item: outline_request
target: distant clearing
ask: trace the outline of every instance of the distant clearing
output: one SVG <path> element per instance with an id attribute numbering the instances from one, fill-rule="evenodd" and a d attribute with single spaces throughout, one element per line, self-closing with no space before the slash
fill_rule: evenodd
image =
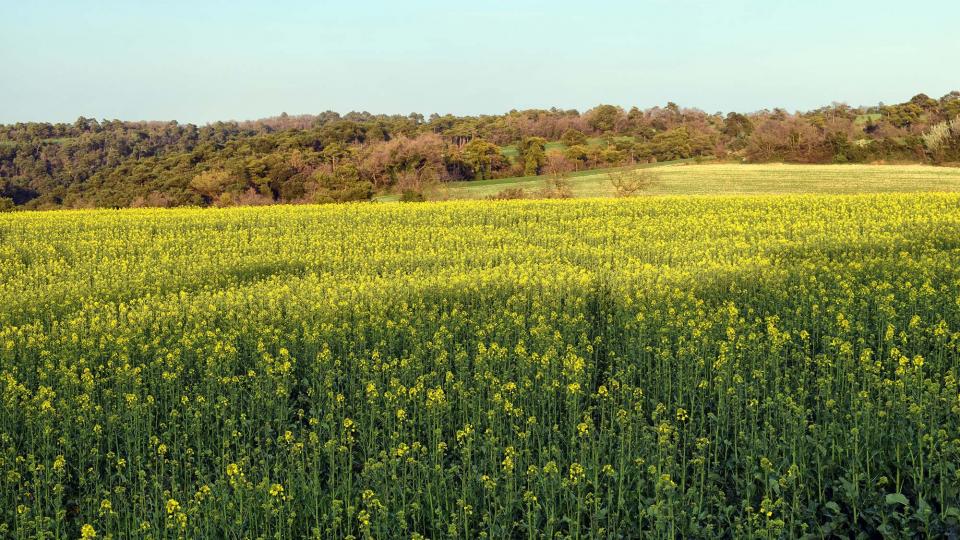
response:
<path id="1" fill-rule="evenodd" d="M 939 167 L 920 165 L 806 165 L 784 164 L 695 164 L 691 162 L 651 164 L 630 168 L 597 170 L 572 173 L 568 179 L 574 197 L 608 197 L 617 195 L 608 172 L 613 171 L 625 171 L 629 174 L 647 174 L 647 183 L 635 195 L 673 195 L 696 194 L 709 195 L 784 193 L 858 193 L 960 191 L 960 168 Z M 539 176 L 465 182 L 452 182 L 429 191 L 428 198 L 476 199 L 494 196 L 506 188 L 520 188 L 532 195 L 544 186 L 547 177 Z M 378 199 L 382 201 L 396 200 L 396 196 L 387 195 Z"/>

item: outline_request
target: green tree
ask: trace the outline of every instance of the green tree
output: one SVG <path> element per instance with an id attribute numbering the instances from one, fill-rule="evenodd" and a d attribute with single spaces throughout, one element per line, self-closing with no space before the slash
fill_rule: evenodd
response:
<path id="1" fill-rule="evenodd" d="M 589 160 L 589 148 L 584 145 L 575 145 L 567 148 L 564 152 L 566 157 L 574 163 L 577 170 L 586 166 Z"/>
<path id="2" fill-rule="evenodd" d="M 941 117 L 948 120 L 955 118 L 960 115 L 960 91 L 954 91 L 947 94 L 940 99 L 940 105 Z"/>
<path id="3" fill-rule="evenodd" d="M 312 178 L 314 184 L 313 201 L 321 204 L 368 200 L 373 196 L 373 185 L 368 181 L 362 180 L 356 167 L 349 165 L 343 165 L 331 171 L 321 171 L 314 174 Z"/>
<path id="4" fill-rule="evenodd" d="M 618 107 L 611 105 L 600 105 L 592 110 L 589 114 L 588 124 L 594 129 L 601 133 L 614 130 L 618 120 L 623 116 L 623 111 Z"/>
<path id="5" fill-rule="evenodd" d="M 665 161 L 688 158 L 692 156 L 691 139 L 686 127 L 681 127 L 666 132 L 658 133 L 651 141 L 651 150 L 658 161 Z"/>
<path id="6" fill-rule="evenodd" d="M 900 128 L 907 128 L 919 122 L 924 112 L 923 108 L 919 105 L 915 103 L 906 103 L 899 105 L 895 105 L 887 108 L 884 113 L 884 117 L 894 126 Z"/>
<path id="7" fill-rule="evenodd" d="M 727 114 L 722 127 L 721 132 L 728 137 L 734 139 L 744 139 L 750 135 L 754 129 L 754 125 L 748 117 L 740 113 L 732 112 Z"/>
<path id="8" fill-rule="evenodd" d="M 600 154 L 600 158 L 603 163 L 613 165 L 619 164 L 625 161 L 627 157 L 627 153 L 613 145 L 609 145 L 602 150 Z"/>
<path id="9" fill-rule="evenodd" d="M 578 145 L 587 145 L 587 138 L 585 134 L 576 129 L 570 128 L 565 131 L 561 137 L 561 141 L 565 146 L 570 147 Z"/>
<path id="10" fill-rule="evenodd" d="M 342 162 L 351 156 L 351 149 L 347 146 L 341 143 L 336 142 L 327 145 L 320 153 L 323 160 L 335 168 L 339 166 L 341 162 Z"/>
<path id="11" fill-rule="evenodd" d="M 517 145 L 520 162 L 524 165 L 524 174 L 528 176 L 539 175 L 546 163 L 545 145 L 547 141 L 541 137 L 526 137 Z"/>
<path id="12" fill-rule="evenodd" d="M 472 170 L 475 179 L 486 179 L 492 177 L 494 171 L 500 169 L 505 165 L 505 161 L 499 146 L 492 143 L 481 138 L 475 138 L 464 146 L 461 155 L 463 160 Z"/>
<path id="13" fill-rule="evenodd" d="M 210 203 L 225 191 L 234 182 L 231 176 L 227 171 L 220 169 L 216 169 L 202 172 L 194 176 L 190 182 L 189 187 L 201 195 L 206 203 Z"/>

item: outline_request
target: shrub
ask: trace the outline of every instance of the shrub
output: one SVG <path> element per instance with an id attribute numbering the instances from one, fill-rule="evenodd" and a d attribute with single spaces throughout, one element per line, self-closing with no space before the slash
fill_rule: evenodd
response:
<path id="1" fill-rule="evenodd" d="M 523 199 L 527 197 L 527 193 L 523 188 L 513 187 L 509 187 L 501 190 L 495 194 L 489 196 L 486 198 L 493 200 Z"/>
<path id="2" fill-rule="evenodd" d="M 630 171 L 612 171 L 607 174 L 609 181 L 618 197 L 627 197 L 632 196 L 640 191 L 649 187 L 653 182 L 655 178 L 655 173 L 641 169 L 637 169 Z"/>
<path id="3" fill-rule="evenodd" d="M 412 189 L 406 189 L 401 192 L 400 202 L 425 202 L 425 197 L 423 193 L 419 191 Z"/>

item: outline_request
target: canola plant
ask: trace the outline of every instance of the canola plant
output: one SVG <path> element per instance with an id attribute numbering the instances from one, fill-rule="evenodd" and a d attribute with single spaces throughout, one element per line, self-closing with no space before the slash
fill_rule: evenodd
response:
<path id="1" fill-rule="evenodd" d="M 0 538 L 774 538 L 872 535 L 941 537 L 960 532 L 960 194 L 890 194 L 842 196 L 673 197 L 620 200 L 474 202 L 0 214 Z"/>

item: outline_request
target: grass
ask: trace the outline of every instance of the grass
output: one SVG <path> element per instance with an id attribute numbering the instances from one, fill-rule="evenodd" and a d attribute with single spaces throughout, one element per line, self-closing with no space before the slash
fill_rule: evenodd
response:
<path id="1" fill-rule="evenodd" d="M 616 196 L 607 173 L 613 170 L 634 170 L 655 168 L 650 183 L 639 195 L 732 195 L 812 193 L 856 193 L 960 191 L 960 169 L 919 165 L 825 165 L 696 163 L 687 160 L 680 162 L 671 162 L 616 169 L 602 169 L 573 173 L 569 180 L 576 198 Z M 428 195 L 432 198 L 479 199 L 494 195 L 506 188 L 520 188 L 532 192 L 543 187 L 546 176 L 533 176 L 466 182 L 449 183 Z M 399 199 L 397 195 L 386 195 L 376 199 L 385 202 Z"/>
<path id="2" fill-rule="evenodd" d="M 933 191 L 960 191 L 960 169 L 915 165 L 861 165 L 709 164 L 700 166 L 676 166 L 657 170 L 657 178 L 644 194 L 653 195 L 706 194 L 720 194 L 725 195 L 770 193 L 775 194 L 810 193 L 832 193 L 836 194 Z"/>
<path id="3" fill-rule="evenodd" d="M 518 157 L 518 150 L 516 144 L 501 147 L 501 153 L 505 156 L 511 159 Z M 568 147 L 563 142 L 557 141 L 546 142 L 545 151 L 558 150 L 564 150 Z M 600 146 L 604 144 L 604 139 L 599 137 L 587 138 L 587 144 L 590 146 Z M 625 138 L 630 139 L 630 137 L 618 137 L 621 138 Z"/>
<path id="4" fill-rule="evenodd" d="M 55 138 L 48 138 L 40 140 L 45 143 L 54 144 L 62 144 L 68 141 L 75 139 L 75 137 L 59 137 Z M 17 141 L 11 140 L 0 140 L 0 147 L 14 147 L 18 144 Z"/>
<path id="5" fill-rule="evenodd" d="M 503 189 L 516 187 L 532 190 L 541 188 L 548 177 L 544 176 L 522 176 L 494 179 L 453 182 L 447 183 L 426 194 L 432 199 L 476 199 L 494 195 Z M 607 194 L 591 194 L 588 188 L 594 181 L 601 178 L 607 181 L 607 173 L 615 171 L 627 171 L 652 168 L 656 168 L 693 163 L 694 159 L 687 159 L 664 162 L 622 167 L 615 167 L 576 171 L 570 173 L 569 178 L 575 187 L 576 197 L 612 196 L 612 190 Z M 399 200 L 400 195 L 395 193 L 385 193 L 374 198 L 379 202 L 394 202 Z"/>

